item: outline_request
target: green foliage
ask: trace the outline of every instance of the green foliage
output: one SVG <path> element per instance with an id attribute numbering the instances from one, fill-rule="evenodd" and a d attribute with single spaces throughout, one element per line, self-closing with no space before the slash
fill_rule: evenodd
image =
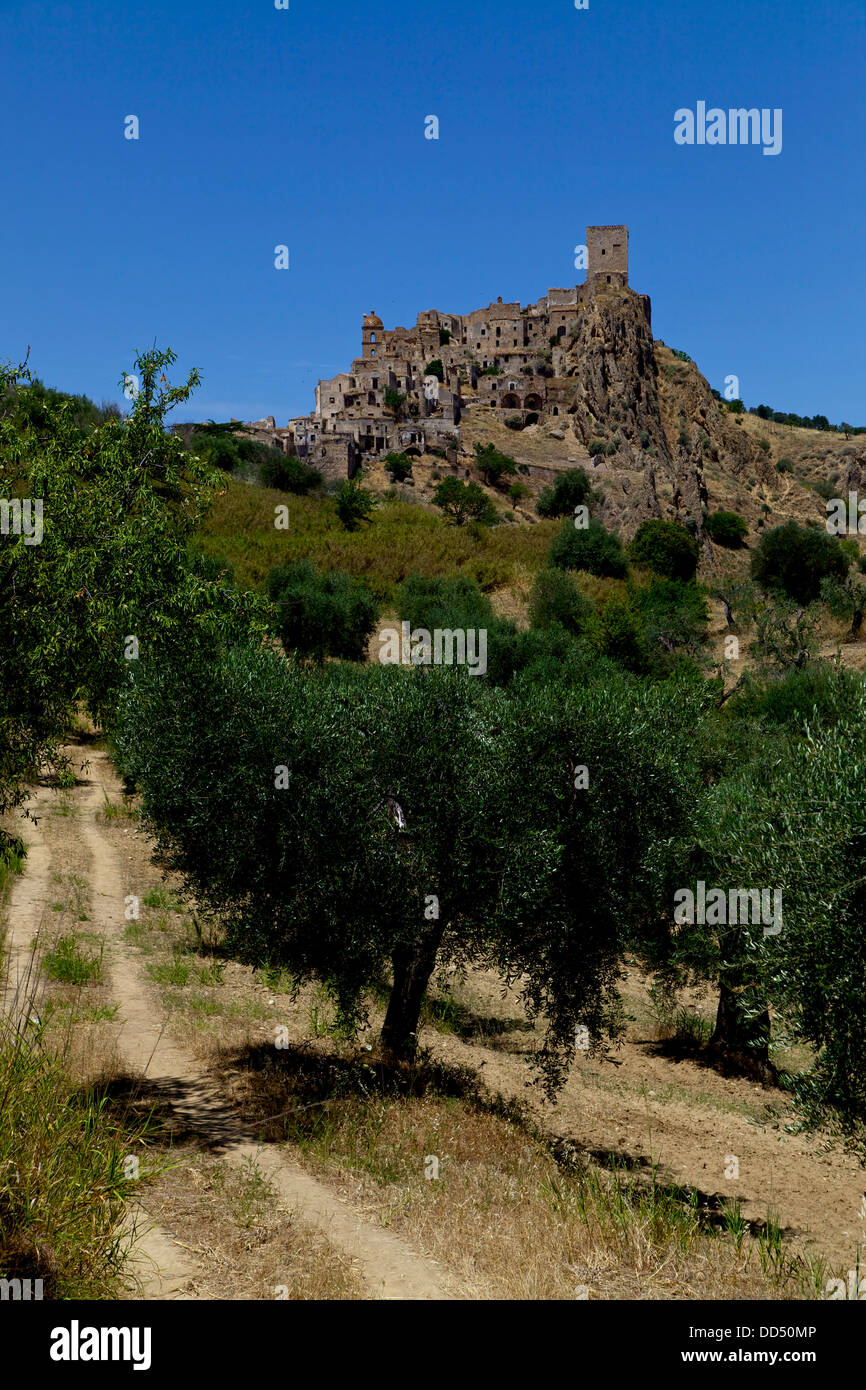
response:
<path id="1" fill-rule="evenodd" d="M 114 1122 L 104 1096 L 68 1078 L 62 1061 L 40 1042 L 39 1030 L 23 1036 L 8 1025 L 0 1025 L 0 1234 L 0 1279 L 42 1279 L 44 1300 L 113 1300 L 123 1297 L 123 1265 L 130 1244 L 123 1231 L 126 1203 L 141 1184 L 125 1176 L 124 1159 L 147 1141 L 146 1132 L 126 1114 L 123 1124 Z"/>
<path id="2" fill-rule="evenodd" d="M 729 511 L 719 511 L 708 515 L 704 523 L 706 531 L 712 541 L 717 544 L 727 548 L 734 549 L 741 547 L 748 532 L 748 528 L 744 518 L 735 512 Z"/>
<path id="3" fill-rule="evenodd" d="M 601 626 L 599 645 L 603 654 L 635 674 L 644 674 L 648 669 L 649 655 L 639 618 L 632 604 L 623 599 L 611 598 L 605 605 L 601 614 Z"/>
<path id="4" fill-rule="evenodd" d="M 402 482 L 412 474 L 413 459 L 404 453 L 391 452 L 384 457 L 384 467 L 391 477 L 393 482 Z"/>
<path id="5" fill-rule="evenodd" d="M 792 459 L 786 455 L 776 461 L 776 468 L 779 473 L 793 473 L 794 469 L 794 464 Z"/>
<path id="6" fill-rule="evenodd" d="M 378 615 L 378 605 L 367 587 L 340 570 L 323 573 L 309 562 L 303 561 L 296 564 L 274 569 L 267 578 L 266 590 L 277 611 L 276 630 L 286 649 L 322 661 L 328 656 L 357 661 L 364 660 L 368 640 L 375 626 Z"/>
<path id="7" fill-rule="evenodd" d="M 445 378 L 444 373 L 444 367 L 441 359 L 435 359 L 426 365 L 425 372 L 425 376 L 433 376 L 437 377 L 440 383 L 444 383 Z"/>
<path id="8" fill-rule="evenodd" d="M 691 362 L 694 360 L 685 351 L 672 349 L 673 355 L 683 362 Z"/>
<path id="9" fill-rule="evenodd" d="M 583 570 L 600 577 L 623 578 L 627 568 L 625 556 L 617 536 L 609 532 L 594 518 L 590 518 L 587 528 L 576 528 L 572 521 L 565 520 L 550 549 L 550 563 L 555 567 L 574 570 Z"/>
<path id="10" fill-rule="evenodd" d="M 120 410 L 112 403 L 104 402 L 99 407 L 85 395 L 72 395 L 47 387 L 27 370 L 12 374 L 7 370 L 0 373 L 0 414 L 12 430 L 43 441 L 52 434 L 61 407 L 72 428 L 83 434 L 89 434 L 101 425 L 120 418 Z"/>
<path id="11" fill-rule="evenodd" d="M 751 555 L 750 565 L 752 578 L 764 588 L 783 593 L 803 606 L 819 598 L 822 579 L 833 576 L 844 580 L 848 569 L 847 559 L 837 540 L 822 529 L 802 526 L 793 520 L 764 533 Z"/>
<path id="12" fill-rule="evenodd" d="M 590 441 L 588 448 L 589 455 L 593 457 L 607 453 L 607 444 L 605 440 L 597 438 Z"/>
<path id="13" fill-rule="evenodd" d="M 76 985 L 84 985 L 98 981 L 102 972 L 102 953 L 95 954 L 82 951 L 75 936 L 68 934 L 60 937 L 46 957 L 43 968 L 47 976 L 60 982 Z"/>
<path id="14" fill-rule="evenodd" d="M 580 467 L 567 470 L 558 476 L 554 484 L 544 487 L 539 494 L 536 504 L 536 511 L 539 516 L 549 518 L 564 516 L 574 516 L 575 507 L 589 503 L 592 492 L 592 486 L 586 471 Z"/>
<path id="15" fill-rule="evenodd" d="M 857 541 L 851 536 L 840 537 L 840 547 L 849 560 L 849 565 L 853 564 L 855 565 L 859 564 L 861 551 Z"/>
<path id="16" fill-rule="evenodd" d="M 328 667 L 320 674 L 301 671 L 268 649 L 209 656 L 173 672 L 166 663 L 140 666 L 124 704 L 118 751 L 126 775 L 133 776 L 168 866 L 180 872 L 198 900 L 222 914 L 229 950 L 250 963 L 286 967 L 296 980 L 326 981 L 346 1021 L 362 1016 L 362 998 L 390 964 L 396 979 L 383 1029 L 384 1045 L 398 1053 L 412 1052 L 426 985 L 437 967 L 469 961 L 522 981 L 529 1015 L 545 1020 L 545 1042 L 536 1060 L 550 1089 L 560 1082 L 573 1055 L 574 1028 L 583 1022 L 598 1045 L 621 1029 L 617 984 L 625 935 L 649 910 L 644 859 L 656 834 L 674 834 L 688 803 L 692 733 L 699 722 L 697 697 L 632 690 L 627 684 L 544 686 L 522 680 L 505 693 L 460 671 Z M 590 789 L 574 790 L 575 760 L 591 768 Z M 274 764 L 289 767 L 288 789 L 275 785 Z M 439 916 L 424 911 L 434 893 Z"/>
<path id="17" fill-rule="evenodd" d="M 782 674 L 763 676 L 753 672 L 747 673 L 743 686 L 734 696 L 727 707 L 727 716 L 745 720 L 753 719 L 772 726 L 778 726 L 794 731 L 802 731 L 807 725 L 829 727 L 855 714 L 862 698 L 863 678 L 860 674 L 826 662 L 813 662 L 800 668 L 790 667 Z"/>
<path id="18" fill-rule="evenodd" d="M 13 408 L 27 371 L 8 369 L 0 374 L 9 413 L 0 414 L 0 491 L 42 500 L 45 531 L 40 545 L 25 545 L 23 537 L 4 538 L 0 547 L 0 812 L 21 802 L 26 781 L 45 759 L 52 760 L 75 707 L 82 702 L 96 719 L 109 724 L 118 693 L 129 676 L 128 637 L 134 635 L 142 652 L 155 656 L 178 643 L 187 649 L 223 630 L 246 633 L 254 623 L 263 631 L 263 605 L 252 595 L 239 595 L 226 578 L 189 551 L 189 539 L 205 514 L 220 476 L 182 448 L 181 440 L 165 431 L 165 413 L 188 398 L 199 377 L 194 371 L 182 387 L 170 387 L 166 375 L 175 354 L 154 350 L 140 356 L 135 363 L 141 389 L 128 420 L 110 416 L 92 428 L 83 428 L 77 410 L 67 400 L 45 408 L 37 430 Z"/>
<path id="19" fill-rule="evenodd" d="M 579 636 L 591 628 L 595 618 L 594 606 L 581 592 L 571 573 L 555 568 L 541 571 L 536 578 L 529 598 L 529 619 L 532 627 L 544 630 L 556 624 L 575 636 Z"/>
<path id="20" fill-rule="evenodd" d="M 287 456 L 276 450 L 268 450 L 268 456 L 261 461 L 259 475 L 263 486 L 297 495 L 304 495 L 320 487 L 322 482 L 322 474 L 315 468 L 307 465 L 295 456 Z"/>
<path id="21" fill-rule="evenodd" d="M 836 486 L 828 479 L 819 479 L 813 484 L 814 490 L 824 501 L 829 501 L 838 495 Z"/>
<path id="22" fill-rule="evenodd" d="M 384 400 L 385 408 L 391 411 L 395 420 L 399 422 L 403 417 L 407 398 L 406 395 L 391 387 L 385 389 Z"/>
<path id="23" fill-rule="evenodd" d="M 756 635 L 750 650 L 762 668 L 785 672 L 789 668 L 800 669 L 813 659 L 817 650 L 816 605 L 804 608 L 783 596 L 778 596 L 773 601 L 758 605 L 756 615 Z"/>
<path id="24" fill-rule="evenodd" d="M 498 524 L 499 518 L 496 508 L 477 483 L 464 483 L 453 475 L 449 475 L 438 484 L 433 495 L 433 501 L 458 527 L 470 520 L 484 526 L 494 526 Z"/>
<path id="25" fill-rule="evenodd" d="M 343 481 L 336 494 L 336 510 L 340 521 L 347 531 L 357 530 L 362 521 L 369 521 L 378 504 L 375 495 L 362 484 L 360 477 Z"/>
<path id="26" fill-rule="evenodd" d="M 699 655 L 706 641 L 708 622 L 707 608 L 702 594 L 694 581 L 669 580 L 656 578 L 648 587 L 634 591 L 632 602 L 642 622 L 643 638 L 650 653 L 655 670 L 661 673 L 670 667 L 672 659 L 680 653 L 696 659 Z"/>
<path id="27" fill-rule="evenodd" d="M 465 576 L 445 578 L 429 578 L 414 574 L 401 585 L 396 598 L 396 608 L 401 620 L 409 622 L 413 631 L 421 629 L 433 634 L 436 630 L 471 630 L 487 632 L 487 681 L 492 684 L 506 685 L 517 671 L 535 659 L 537 652 L 525 645 L 512 622 L 496 617 L 490 601 L 476 582 Z"/>
<path id="28" fill-rule="evenodd" d="M 439 332 L 439 338 L 440 346 L 446 346 L 450 344 L 452 335 L 450 330 L 440 327 Z"/>
<path id="29" fill-rule="evenodd" d="M 229 473 L 249 474 L 256 472 L 270 487 L 278 484 L 267 481 L 273 470 L 288 462 L 279 448 L 245 436 L 239 432 L 244 428 L 239 422 L 232 422 L 221 424 L 212 421 L 192 431 L 188 450 L 212 468 L 218 468 Z"/>
<path id="30" fill-rule="evenodd" d="M 513 475 L 516 471 L 516 464 L 514 460 L 498 451 L 493 444 L 484 445 L 475 443 L 475 463 L 488 485 L 497 486 L 505 476 Z"/>
<path id="31" fill-rule="evenodd" d="M 854 709 L 833 724 L 790 742 L 768 779 L 764 763 L 745 769 L 709 795 L 702 820 L 719 878 L 723 883 L 771 885 L 782 893 L 783 925 L 780 934 L 764 938 L 760 928 L 739 927 L 736 940 L 722 944 L 730 959 L 733 952 L 746 962 L 752 979 L 758 978 L 785 1026 L 815 1050 L 814 1065 L 794 1083 L 801 1099 L 814 1113 L 832 1106 L 849 1125 L 866 1119 L 866 1016 L 861 1006 L 866 987 L 866 955 L 863 932 L 866 831 L 861 785 L 866 768 L 866 697 L 862 683 Z"/>
<path id="32" fill-rule="evenodd" d="M 629 548 L 629 555 L 633 563 L 645 566 L 664 578 L 687 581 L 693 578 L 696 572 L 699 550 L 698 544 L 686 529 L 677 523 L 656 519 L 651 519 L 641 524 Z"/>
<path id="33" fill-rule="evenodd" d="M 520 502 L 530 495 L 530 490 L 522 481 L 518 480 L 510 485 L 508 489 L 508 496 L 515 510 Z"/>

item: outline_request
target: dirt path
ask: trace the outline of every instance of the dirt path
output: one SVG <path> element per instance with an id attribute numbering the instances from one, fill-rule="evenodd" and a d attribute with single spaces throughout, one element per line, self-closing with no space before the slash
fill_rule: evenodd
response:
<path id="1" fill-rule="evenodd" d="M 45 928 L 45 915 L 49 893 L 50 854 L 41 825 L 50 793 L 41 788 L 27 803 L 33 818 L 26 822 L 28 851 L 23 874 L 13 879 L 9 896 L 7 929 L 5 941 L 7 956 L 6 970 L 0 970 L 0 1013 L 11 1019 L 15 1028 L 21 1028 L 28 1014 L 32 1014 L 34 992 L 38 993 L 38 984 L 33 975 L 33 955 L 31 944 Z"/>
<path id="2" fill-rule="evenodd" d="M 380 1299 L 434 1300 L 450 1298 L 437 1265 L 417 1254 L 399 1237 L 362 1219 L 327 1188 L 271 1147 L 261 1145 L 238 1121 L 215 1086 L 190 1055 L 171 1040 L 149 987 L 144 981 L 138 955 L 124 937 L 126 894 L 117 853 L 101 829 L 96 815 L 104 808 L 106 794 L 117 797 L 122 789 L 113 767 L 104 752 L 92 750 L 87 777 L 75 791 L 78 831 L 89 855 L 93 929 L 104 936 L 113 999 L 119 1006 L 120 1027 L 116 1046 L 126 1066 L 163 1094 L 176 1114 L 222 1158 L 237 1166 L 253 1162 L 276 1190 L 282 1203 L 304 1224 L 315 1228 L 358 1265 L 372 1298 Z M 38 826 L 33 827 L 24 876 L 14 885 L 9 915 L 10 984 L 26 974 L 31 942 L 41 921 L 50 891 L 50 856 Z M 164 1230 L 151 1226 L 138 1238 L 138 1274 L 149 1297 L 180 1297 L 196 1271 Z M 53 793 L 40 791 L 33 803 L 38 814 Z M 145 1208 L 134 1218 L 139 1229 L 148 1222 Z M 10 1007 L 22 993 L 13 989 Z"/>

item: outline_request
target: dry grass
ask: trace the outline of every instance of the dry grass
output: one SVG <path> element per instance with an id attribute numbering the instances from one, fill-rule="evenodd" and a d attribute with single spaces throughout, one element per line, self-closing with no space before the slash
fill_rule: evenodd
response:
<path id="1" fill-rule="evenodd" d="M 195 1281 L 194 1296 L 200 1299 L 239 1300 L 360 1300 L 369 1296 L 361 1277 L 347 1257 L 281 1207 L 273 1187 L 253 1163 L 240 1169 L 189 1148 L 173 1151 L 171 1162 L 146 1191 L 149 1217 L 170 1229 L 176 1241 L 196 1258 L 202 1271 Z"/>
<path id="2" fill-rule="evenodd" d="M 531 526 L 502 525 L 494 528 L 454 527 L 423 506 L 403 501 L 383 501 L 370 523 L 351 533 L 338 522 L 333 501 L 323 497 L 295 497 L 230 480 L 223 497 L 218 498 L 199 542 L 204 551 L 231 563 L 241 585 L 258 586 L 274 566 L 311 558 L 324 569 L 342 569 L 365 581 L 380 599 L 392 599 L 398 585 L 412 573 L 430 577 L 463 574 L 475 579 L 487 591 L 514 583 L 526 568 L 535 571 L 543 566 L 557 523 L 546 522 Z M 278 532 L 274 526 L 274 507 L 289 502 L 290 530 Z"/>
<path id="3" fill-rule="evenodd" d="M 408 1074 L 389 1072 L 374 1058 L 298 1051 L 286 1067 L 248 1073 L 248 1101 L 266 1115 L 297 1107 L 265 1128 L 273 1139 L 276 1129 L 303 1151 L 316 1174 L 343 1190 L 350 1188 L 355 1203 L 449 1269 L 474 1298 L 537 1299 L 803 1298 L 817 1295 L 824 1268 L 788 1258 L 774 1223 L 750 1230 L 735 1208 L 709 1202 L 693 1190 L 662 1182 L 646 1162 L 628 1173 L 612 1161 L 608 1168 L 589 1162 L 561 1144 L 552 1146 L 517 1109 L 487 1097 L 471 1079 L 433 1066 Z"/>

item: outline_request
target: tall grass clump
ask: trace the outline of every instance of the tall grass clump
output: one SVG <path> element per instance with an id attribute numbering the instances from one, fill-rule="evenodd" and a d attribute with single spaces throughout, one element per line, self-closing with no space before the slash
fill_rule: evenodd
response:
<path id="1" fill-rule="evenodd" d="M 124 1162 L 138 1136 L 126 1133 L 108 1114 L 105 1098 L 92 1090 L 78 1091 L 64 1072 L 62 1062 L 42 1049 L 38 1028 L 29 1025 L 20 1033 L 7 1022 L 0 1023 L 0 1278 L 41 1280 L 44 1299 L 105 1299 L 117 1297 L 122 1287 L 122 1268 L 130 1240 L 122 1225 L 126 1199 L 133 1183 L 125 1175 Z"/>

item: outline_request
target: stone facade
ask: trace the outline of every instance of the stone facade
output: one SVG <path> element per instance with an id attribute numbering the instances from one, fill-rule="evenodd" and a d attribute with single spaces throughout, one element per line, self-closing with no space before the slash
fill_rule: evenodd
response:
<path id="1" fill-rule="evenodd" d="M 588 257 L 587 278 L 589 282 L 599 281 L 624 286 L 628 286 L 628 227 L 623 225 L 606 225 L 587 228 L 587 241 Z"/>
<path id="2" fill-rule="evenodd" d="M 331 480 L 352 476 L 365 460 L 396 451 L 418 456 L 434 450 L 456 464 L 460 450 L 460 417 L 477 402 L 495 410 L 500 418 L 519 417 L 523 423 L 550 422 L 567 413 L 574 389 L 574 376 L 568 373 L 568 352 L 579 334 L 582 317 L 592 296 L 608 286 L 628 287 L 628 227 L 614 226 L 587 227 L 588 269 L 584 285 L 549 289 L 545 296 L 528 306 L 499 300 L 462 316 L 433 309 L 419 313 L 414 327 L 387 329 L 373 310 L 362 319 L 361 352 L 348 371 L 317 384 L 314 413 L 290 421 L 287 428 L 277 429 L 272 418 L 246 427 L 253 436 L 299 456 Z M 649 298 L 640 297 L 649 320 Z M 432 373 L 427 369 L 438 362 L 442 366 Z"/>

